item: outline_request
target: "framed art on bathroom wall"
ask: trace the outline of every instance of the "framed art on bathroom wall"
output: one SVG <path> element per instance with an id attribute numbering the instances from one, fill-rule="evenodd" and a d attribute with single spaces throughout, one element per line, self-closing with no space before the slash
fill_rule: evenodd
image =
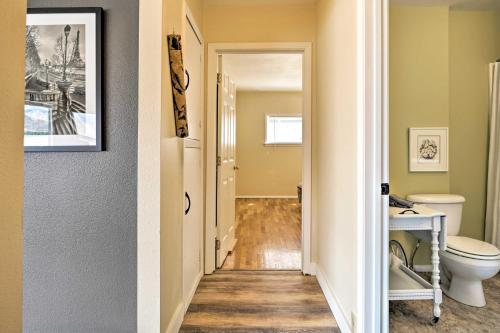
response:
<path id="1" fill-rule="evenodd" d="M 436 127 L 429 127 L 427 128 L 409 128 L 409 164 L 410 172 L 448 172 L 448 128 Z"/>
<path id="2" fill-rule="evenodd" d="M 102 8 L 30 8 L 27 15 L 25 64 L 24 143 L 25 151 L 102 151 L 101 127 L 102 121 L 101 30 Z"/>

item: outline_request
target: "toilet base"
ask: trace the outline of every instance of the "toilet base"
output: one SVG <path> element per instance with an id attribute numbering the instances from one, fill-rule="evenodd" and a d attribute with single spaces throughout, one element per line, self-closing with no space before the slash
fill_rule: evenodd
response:
<path id="1" fill-rule="evenodd" d="M 486 304 L 482 283 L 482 281 L 474 281 L 466 280 L 456 276 L 453 276 L 450 283 L 449 288 L 443 287 L 443 292 L 449 297 L 459 302 L 470 306 L 477 307 L 484 307 Z"/>

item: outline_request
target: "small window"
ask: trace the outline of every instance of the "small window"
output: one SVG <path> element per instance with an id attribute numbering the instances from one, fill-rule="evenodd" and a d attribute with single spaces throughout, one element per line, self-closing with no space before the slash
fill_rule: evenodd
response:
<path id="1" fill-rule="evenodd" d="M 302 144 L 302 116 L 274 116 L 266 115 L 266 133 L 265 144 Z"/>

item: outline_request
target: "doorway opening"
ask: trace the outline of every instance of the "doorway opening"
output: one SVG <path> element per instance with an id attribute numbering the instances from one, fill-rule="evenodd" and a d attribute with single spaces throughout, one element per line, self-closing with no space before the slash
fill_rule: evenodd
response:
<path id="1" fill-rule="evenodd" d="M 207 131 L 207 200 L 205 273 L 211 274 L 215 269 L 230 270 L 300 270 L 310 275 L 311 193 L 311 61 L 309 44 L 286 44 L 209 44 L 208 61 Z"/>

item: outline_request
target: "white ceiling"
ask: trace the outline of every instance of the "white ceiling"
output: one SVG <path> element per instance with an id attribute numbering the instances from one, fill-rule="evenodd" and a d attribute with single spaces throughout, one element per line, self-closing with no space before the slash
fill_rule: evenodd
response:
<path id="1" fill-rule="evenodd" d="M 471 10 L 500 10 L 500 0 L 390 0 L 392 4 L 405 4 L 412 5 L 435 6 L 449 6 L 454 9 Z"/>
<path id="2" fill-rule="evenodd" d="M 280 91 L 302 91 L 302 54 L 228 54 L 223 56 L 223 62 L 225 71 L 231 76 L 236 85 L 238 90 Z"/>
<path id="3" fill-rule="evenodd" d="M 203 0 L 205 5 L 249 5 L 282 4 L 314 4 L 316 0 Z"/>

